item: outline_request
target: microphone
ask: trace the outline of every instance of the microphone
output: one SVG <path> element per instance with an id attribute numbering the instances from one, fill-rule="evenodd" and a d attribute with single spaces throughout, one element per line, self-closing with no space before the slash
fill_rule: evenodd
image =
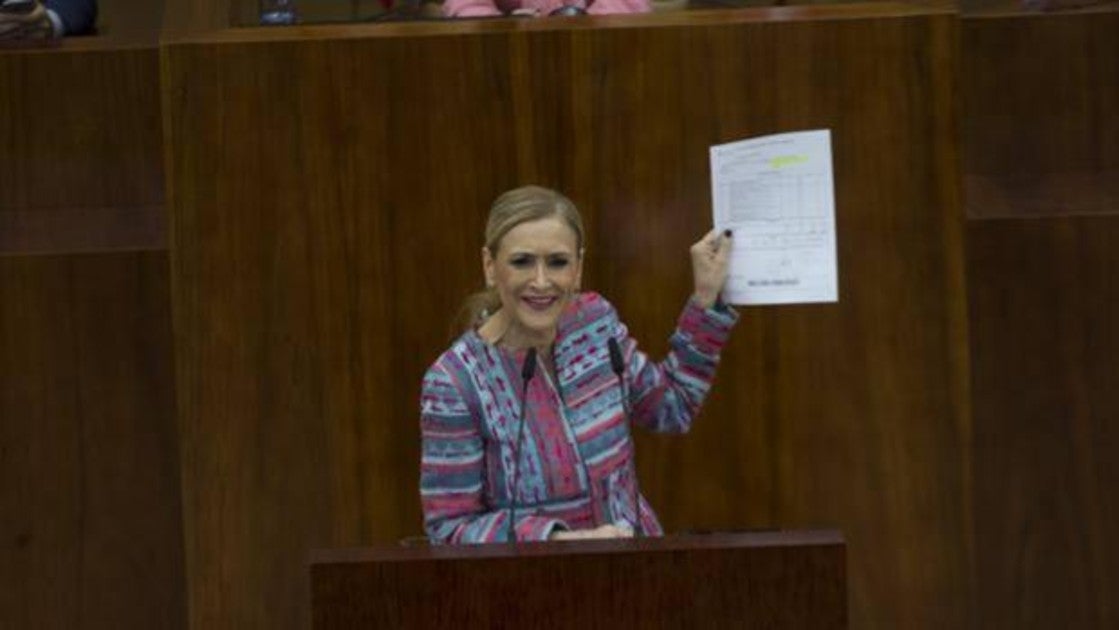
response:
<path id="1" fill-rule="evenodd" d="M 516 442 L 514 446 L 513 473 L 513 481 L 510 500 L 510 517 L 507 527 L 507 540 L 511 543 L 516 543 L 514 526 L 517 506 L 520 466 L 520 454 L 527 410 L 527 391 L 529 383 L 535 373 L 537 361 L 537 349 L 531 346 L 526 353 L 522 366 L 521 375 L 522 379 L 521 404 Z"/>
<path id="2" fill-rule="evenodd" d="M 608 339 L 608 348 L 612 370 L 619 378 L 623 378 L 625 369 L 624 360 L 620 347 L 616 339 L 612 337 Z"/>
<path id="3" fill-rule="evenodd" d="M 631 413 L 627 389 L 625 385 L 625 362 L 619 345 L 615 337 L 609 337 L 608 342 L 608 349 L 612 370 L 618 379 L 621 392 L 621 399 L 626 422 L 631 424 Z M 632 475 L 632 497 L 634 513 L 634 535 L 641 538 L 644 534 L 641 522 L 641 512 L 639 500 L 638 481 L 636 461 L 636 446 L 631 430 L 631 453 Z"/>
<path id="4" fill-rule="evenodd" d="M 536 369 L 536 359 L 537 351 L 535 347 L 530 347 L 526 353 L 521 373 L 522 379 L 524 386 L 527 386 L 528 381 L 533 377 Z"/>
<path id="5" fill-rule="evenodd" d="M 565 5 L 558 8 L 549 13 L 549 16 L 569 17 L 574 16 L 585 15 L 588 13 L 583 8 L 573 5 Z"/>

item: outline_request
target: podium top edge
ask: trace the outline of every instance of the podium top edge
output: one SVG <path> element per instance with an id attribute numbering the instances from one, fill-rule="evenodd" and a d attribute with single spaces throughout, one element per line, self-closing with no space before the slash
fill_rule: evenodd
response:
<path id="1" fill-rule="evenodd" d="M 839 530 L 773 530 L 676 534 L 658 537 L 627 539 L 476 544 L 462 545 L 419 545 L 415 546 L 385 545 L 357 548 L 322 549 L 311 551 L 309 564 L 313 566 L 376 562 L 396 562 L 512 558 L 578 554 L 612 554 L 784 547 L 845 546 L 845 538 Z"/>

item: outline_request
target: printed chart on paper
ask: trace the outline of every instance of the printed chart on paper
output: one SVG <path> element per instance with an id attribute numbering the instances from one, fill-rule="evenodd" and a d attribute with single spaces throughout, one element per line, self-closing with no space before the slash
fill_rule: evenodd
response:
<path id="1" fill-rule="evenodd" d="M 834 197 L 829 130 L 815 130 L 767 136 L 714 146 L 710 148 L 714 224 L 716 228 L 734 230 L 730 275 L 723 296 L 724 301 L 733 304 L 779 304 L 833 302 L 838 300 Z"/>

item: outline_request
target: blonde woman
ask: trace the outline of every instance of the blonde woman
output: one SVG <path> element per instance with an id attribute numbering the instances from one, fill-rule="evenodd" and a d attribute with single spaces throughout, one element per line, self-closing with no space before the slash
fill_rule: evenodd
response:
<path id="1" fill-rule="evenodd" d="M 573 203 L 559 192 L 530 185 L 502 194 L 492 206 L 481 256 L 486 289 L 468 301 L 470 327 L 433 364 L 423 379 L 421 402 L 422 453 L 420 485 L 426 535 L 435 543 L 465 543 L 658 535 L 662 533 L 656 514 L 638 489 L 630 423 L 660 432 L 684 432 L 689 428 L 711 386 L 719 356 L 738 315 L 717 300 L 727 276 L 731 234 L 711 232 L 690 248 L 695 289 L 680 315 L 668 357 L 657 364 L 640 351 L 613 307 L 601 295 L 580 291 L 585 243 L 582 221 Z"/>

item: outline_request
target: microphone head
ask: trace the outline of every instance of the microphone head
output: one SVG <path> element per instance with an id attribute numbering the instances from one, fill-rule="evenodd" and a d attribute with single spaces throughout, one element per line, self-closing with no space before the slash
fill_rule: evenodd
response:
<path id="1" fill-rule="evenodd" d="M 531 380 L 535 372 L 537 361 L 536 362 L 537 352 L 536 347 L 530 347 L 526 353 L 521 373 L 523 381 L 526 383 Z"/>
<path id="2" fill-rule="evenodd" d="M 608 347 L 612 369 L 615 374 L 619 376 L 623 375 L 625 369 L 625 365 L 622 353 L 619 345 L 616 339 L 612 337 L 608 338 Z"/>

